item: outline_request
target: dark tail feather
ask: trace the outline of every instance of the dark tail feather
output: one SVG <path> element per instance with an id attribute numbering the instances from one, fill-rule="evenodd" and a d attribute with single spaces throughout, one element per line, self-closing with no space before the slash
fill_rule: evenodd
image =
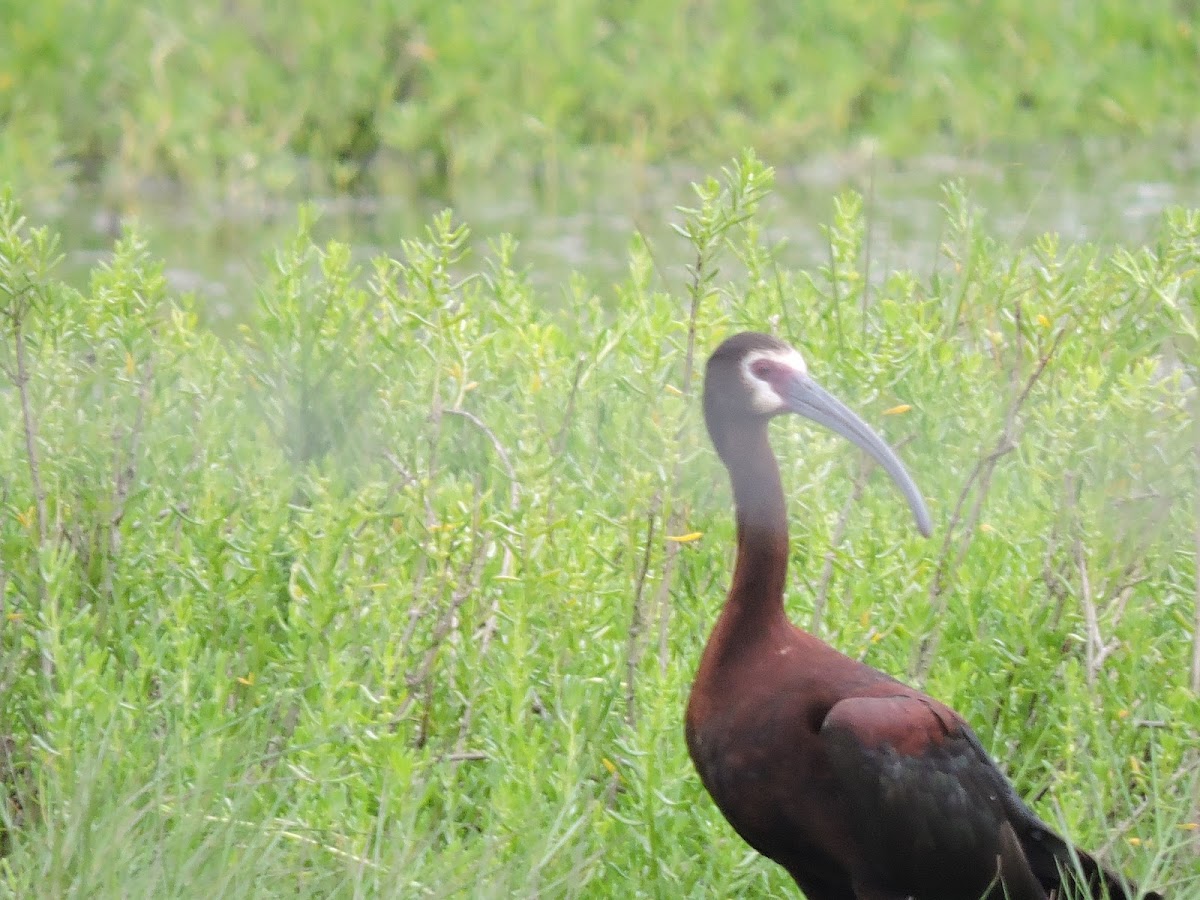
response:
<path id="1" fill-rule="evenodd" d="M 1159 900 L 1163 900 L 1163 895 L 1148 889 L 1145 894 L 1139 893 L 1138 886 L 1110 869 L 1106 869 L 1092 854 L 1077 849 L 1074 854 L 1079 860 L 1077 865 L 1068 858 L 1062 860 L 1064 873 L 1069 881 L 1074 871 L 1075 882 L 1079 881 L 1079 873 L 1081 869 L 1088 891 L 1097 900 Z"/>
<path id="2" fill-rule="evenodd" d="M 1004 896 L 1009 900 L 1048 900 L 1048 893 L 1033 872 L 1021 844 L 1009 822 L 1005 821 L 1000 825 L 998 862 L 999 876 Z"/>
<path id="3" fill-rule="evenodd" d="M 1136 885 L 1104 866 L 1089 853 L 1069 846 L 1066 842 L 1048 830 L 1039 822 L 1032 838 L 1027 837 L 1021 844 L 1032 869 L 1043 882 L 1054 884 L 1065 883 L 1077 889 L 1086 888 L 1086 895 L 1096 900 L 1163 900 L 1162 895 L 1154 891 L 1140 892 Z M 1005 837 L 1001 830 L 1001 841 Z"/>
<path id="4" fill-rule="evenodd" d="M 1082 871 L 1082 882 L 1096 900 L 1164 900 L 1159 893 L 1151 891 L 1142 894 L 1133 883 L 1104 866 L 1091 855 L 1083 851 L 1075 849 L 1076 862 L 1066 855 L 1060 859 L 1066 882 L 1080 884 L 1080 871 Z"/>

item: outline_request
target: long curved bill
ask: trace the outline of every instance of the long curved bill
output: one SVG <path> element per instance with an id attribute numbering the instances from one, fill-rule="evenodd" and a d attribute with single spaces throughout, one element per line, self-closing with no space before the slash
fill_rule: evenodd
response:
<path id="1" fill-rule="evenodd" d="M 852 411 L 805 374 L 796 373 L 785 385 L 783 398 L 791 411 L 827 427 L 849 440 L 870 454 L 887 472 L 906 498 L 921 533 L 928 538 L 932 532 L 931 517 L 919 490 L 899 459 L 887 444 L 864 422 Z"/>

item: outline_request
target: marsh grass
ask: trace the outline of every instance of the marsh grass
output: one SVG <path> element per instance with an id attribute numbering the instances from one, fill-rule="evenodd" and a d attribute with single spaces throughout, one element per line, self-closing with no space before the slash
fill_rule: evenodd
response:
<path id="1" fill-rule="evenodd" d="M 195 188 L 294 190 L 303 195 L 326 186 L 369 189 L 372 162 L 407 171 L 426 190 L 447 190 L 461 174 L 494 171 L 515 157 L 530 161 L 551 181 L 558 163 L 585 148 L 608 148 L 634 160 L 688 157 L 706 162 L 727 157 L 748 143 L 779 159 L 844 146 L 862 137 L 880 144 L 884 153 L 906 158 L 948 142 L 954 148 L 1109 135 L 1182 137 L 1200 109 L 1193 81 L 1200 41 L 1189 6 L 1164 0 L 1035 3 L 1028 0 L 965 4 L 953 0 L 730 4 L 666 0 L 617 4 L 587 0 L 492 3 L 379 0 L 349 9 L 331 0 L 310 0 L 284 8 L 257 0 L 215 6 L 167 0 L 149 6 L 128 2 L 91 5 L 51 0 L 43 4 L 6 3 L 0 43 L 0 179 L 41 185 L 72 178 L 105 181 L 120 191 L 151 177 Z"/>
<path id="2" fill-rule="evenodd" d="M 795 534 L 789 611 L 845 651 L 917 683 L 959 709 L 1043 816 L 1132 876 L 1182 899 L 1200 893 L 1196 840 L 1200 713 L 1189 670 L 1196 638 L 1196 213 L 1168 213 L 1152 247 L 1107 252 L 1045 238 L 1012 248 L 990 240 L 961 190 L 947 189 L 945 241 L 936 271 L 866 279 L 862 200 L 845 194 L 828 229 L 829 265 L 811 272 L 786 270 L 763 239 L 770 172 L 747 155 L 677 215 L 697 254 L 690 274 L 659 271 L 643 239 L 630 240 L 628 278 L 610 288 L 573 277 L 550 303 L 514 265 L 510 240 L 479 248 L 447 213 L 424 236 L 360 272 L 342 244 L 314 245 L 308 212 L 263 277 L 252 323 L 224 341 L 203 329 L 189 298 L 172 296 L 137 233 L 126 236 L 82 291 L 57 279 L 54 236 L 25 223 L 15 200 L 0 203 L 0 311 L 4 406 L 0 504 L 1 888 L 11 896 L 547 896 L 795 896 L 791 882 L 737 839 L 703 792 L 687 758 L 680 720 L 691 676 L 725 590 L 733 543 L 728 491 L 697 412 L 703 354 L 735 328 L 769 329 L 796 341 L 821 379 L 901 445 L 938 523 L 934 541 L 921 541 L 893 491 L 832 436 L 800 424 L 775 427 Z"/>

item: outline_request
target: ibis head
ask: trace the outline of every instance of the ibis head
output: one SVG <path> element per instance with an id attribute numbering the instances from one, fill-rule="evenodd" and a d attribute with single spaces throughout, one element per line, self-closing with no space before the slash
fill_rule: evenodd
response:
<path id="1" fill-rule="evenodd" d="M 704 389 L 705 422 L 715 446 L 727 465 L 737 462 L 728 458 L 731 434 L 740 429 L 759 427 L 766 420 L 785 413 L 794 413 L 825 426 L 864 450 L 888 473 L 909 504 L 920 532 L 927 537 L 933 532 L 930 514 L 915 483 L 893 450 L 857 415 L 813 379 L 801 354 L 785 342 L 766 334 L 744 332 L 726 339 L 709 358 Z"/>

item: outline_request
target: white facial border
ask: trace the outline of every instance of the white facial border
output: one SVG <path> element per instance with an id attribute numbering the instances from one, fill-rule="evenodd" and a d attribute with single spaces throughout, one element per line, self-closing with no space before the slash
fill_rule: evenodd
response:
<path id="1" fill-rule="evenodd" d="M 741 363 L 742 378 L 750 394 L 751 407 L 760 415 L 774 415 L 784 408 L 784 401 L 776 392 L 770 383 L 756 376 L 751 369 L 756 362 L 766 359 L 803 374 L 807 374 L 807 365 L 799 352 L 792 348 L 777 350 L 756 350 L 748 353 Z"/>

